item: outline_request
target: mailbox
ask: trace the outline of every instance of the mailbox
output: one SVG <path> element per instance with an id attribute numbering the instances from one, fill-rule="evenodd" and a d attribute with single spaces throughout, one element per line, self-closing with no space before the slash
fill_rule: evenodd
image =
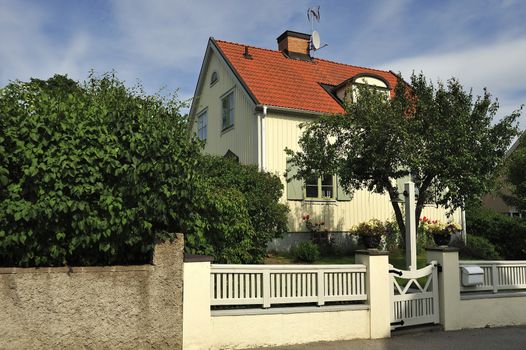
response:
<path id="1" fill-rule="evenodd" d="M 465 286 L 474 286 L 479 284 L 483 284 L 484 278 L 483 280 L 484 273 L 483 269 L 481 267 L 477 266 L 462 266 L 462 285 Z"/>

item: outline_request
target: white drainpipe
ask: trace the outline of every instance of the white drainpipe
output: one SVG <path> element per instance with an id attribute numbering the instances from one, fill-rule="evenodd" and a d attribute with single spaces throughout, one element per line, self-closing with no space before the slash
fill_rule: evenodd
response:
<path id="1" fill-rule="evenodd" d="M 261 122 L 262 118 L 260 113 L 257 113 L 257 156 L 258 170 L 260 171 L 262 170 L 261 151 L 262 153 L 261 140 Z"/>
<path id="2" fill-rule="evenodd" d="M 265 118 L 267 115 L 267 106 L 263 104 L 263 114 L 261 120 L 261 169 L 263 172 L 266 168 L 266 136 L 265 138 L 266 132 L 266 127 Z"/>

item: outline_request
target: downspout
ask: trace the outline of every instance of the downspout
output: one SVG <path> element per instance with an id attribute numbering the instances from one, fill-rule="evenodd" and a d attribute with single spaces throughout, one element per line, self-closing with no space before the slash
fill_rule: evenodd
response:
<path id="1" fill-rule="evenodd" d="M 266 125 L 265 121 L 267 114 L 267 106 L 263 104 L 263 114 L 261 120 L 261 171 L 264 171 L 266 168 Z"/>
<path id="2" fill-rule="evenodd" d="M 261 122 L 262 118 L 261 113 L 257 113 L 257 139 L 256 137 L 257 143 L 257 156 L 258 170 L 261 171 L 262 169 L 261 153 L 262 149 L 261 140 Z"/>

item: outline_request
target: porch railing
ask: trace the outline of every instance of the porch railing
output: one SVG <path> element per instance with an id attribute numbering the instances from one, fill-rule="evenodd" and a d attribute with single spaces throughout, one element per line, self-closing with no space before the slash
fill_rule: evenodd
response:
<path id="1" fill-rule="evenodd" d="M 483 283 L 475 286 L 464 287 L 460 281 L 460 288 L 461 292 L 484 291 L 490 291 L 493 293 L 497 293 L 504 290 L 526 290 L 526 261 L 460 261 L 460 274 L 462 274 L 462 266 L 480 266 L 484 272 Z"/>
<path id="2" fill-rule="evenodd" d="M 349 265 L 237 265 L 211 264 L 211 306 L 226 305 L 260 305 L 267 309 L 273 304 L 315 303 L 323 306 L 326 302 L 339 301 L 362 301 L 367 299 L 366 288 L 366 266 L 358 264 Z"/>

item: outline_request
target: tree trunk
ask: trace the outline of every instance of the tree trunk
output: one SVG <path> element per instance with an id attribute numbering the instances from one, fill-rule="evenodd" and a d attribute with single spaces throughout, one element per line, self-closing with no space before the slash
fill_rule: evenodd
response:
<path id="1" fill-rule="evenodd" d="M 427 191 L 432 181 L 433 177 L 431 176 L 427 176 L 422 183 L 421 187 L 419 189 L 419 195 L 416 206 L 415 211 L 415 215 L 416 225 L 417 229 L 418 229 L 420 217 L 424 206 L 425 200 L 426 191 Z"/>
<path id="2" fill-rule="evenodd" d="M 391 185 L 390 181 L 386 181 L 386 187 L 387 187 L 393 209 L 395 213 L 395 216 L 402 240 L 401 245 L 403 246 L 405 243 L 405 225 L 404 220 L 401 209 L 398 202 L 399 197 L 398 196 L 398 192 L 395 187 Z"/>

